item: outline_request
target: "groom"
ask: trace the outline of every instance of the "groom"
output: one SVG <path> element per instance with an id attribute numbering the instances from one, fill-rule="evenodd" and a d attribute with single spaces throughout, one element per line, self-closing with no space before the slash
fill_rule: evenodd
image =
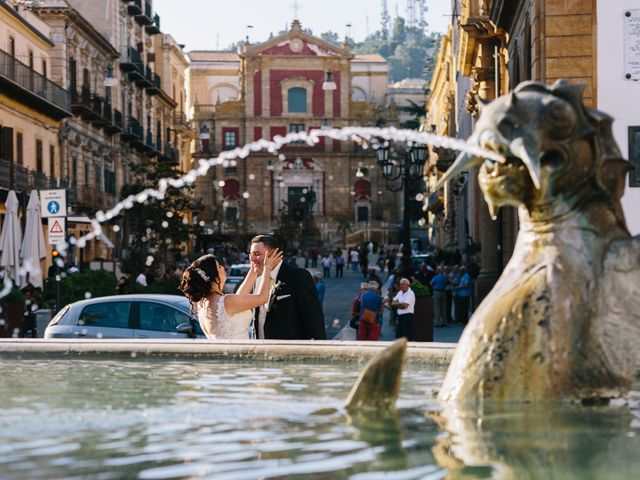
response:
<path id="1" fill-rule="evenodd" d="M 262 305 L 256 310 L 254 318 L 254 326 L 257 339 L 263 339 L 309 340 L 307 339 L 325 340 L 326 336 L 323 313 L 316 292 L 315 286 L 310 273 L 306 270 L 280 262 L 271 272 L 272 280 L 272 290 L 268 304 Z M 279 247 L 275 238 L 270 235 L 258 235 L 251 240 L 250 259 L 252 266 L 261 275 L 263 274 L 264 256 L 266 252 Z M 259 276 L 253 289 L 258 288 L 263 277 Z"/>

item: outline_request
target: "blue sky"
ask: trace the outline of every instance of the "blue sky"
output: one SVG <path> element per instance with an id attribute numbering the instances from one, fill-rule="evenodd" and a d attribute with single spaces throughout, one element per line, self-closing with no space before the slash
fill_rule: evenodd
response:
<path id="1" fill-rule="evenodd" d="M 162 32 L 171 34 L 178 42 L 186 45 L 185 50 L 212 49 L 225 49 L 234 42 L 242 39 L 248 34 L 252 42 L 267 40 L 270 32 L 277 33 L 290 23 L 294 15 L 294 0 L 154 0 L 155 11 L 160 15 Z M 299 6 L 298 15 L 304 27 L 309 27 L 317 34 L 329 30 L 336 32 L 342 37 L 350 31 L 350 36 L 360 42 L 367 34 L 367 18 L 369 33 L 377 30 L 380 24 L 381 0 L 296 0 Z M 430 31 L 444 32 L 451 18 L 447 16 L 450 12 L 451 0 L 426 0 L 429 8 L 426 17 Z M 390 14 L 394 16 L 396 9 L 401 16 L 405 17 L 406 0 L 388 0 Z"/>

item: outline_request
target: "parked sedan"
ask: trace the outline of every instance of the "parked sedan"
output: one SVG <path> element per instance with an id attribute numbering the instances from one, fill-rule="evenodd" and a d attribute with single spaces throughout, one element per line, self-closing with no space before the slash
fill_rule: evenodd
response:
<path id="1" fill-rule="evenodd" d="M 148 294 L 135 294 L 100 297 L 74 302 L 62 308 L 45 329 L 44 338 L 166 338 L 170 339 L 195 338 L 205 338 L 197 320 L 190 314 L 190 304 L 185 297 L 174 295 Z"/>

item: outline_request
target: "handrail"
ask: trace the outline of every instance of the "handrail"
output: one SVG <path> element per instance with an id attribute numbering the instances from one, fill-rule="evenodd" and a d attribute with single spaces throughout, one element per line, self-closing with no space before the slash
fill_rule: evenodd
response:
<path id="1" fill-rule="evenodd" d="M 21 62 L 5 51 L 0 49 L 0 75 L 7 78 L 23 88 L 40 97 L 48 102 L 65 111 L 70 112 L 70 97 L 69 92 L 47 78 Z"/>

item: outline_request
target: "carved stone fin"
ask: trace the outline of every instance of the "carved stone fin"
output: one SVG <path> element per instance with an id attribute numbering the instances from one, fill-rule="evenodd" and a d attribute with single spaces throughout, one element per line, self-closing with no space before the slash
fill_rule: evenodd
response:
<path id="1" fill-rule="evenodd" d="M 389 347 L 379 353 L 369 361 L 360 374 L 345 402 L 345 406 L 348 410 L 357 409 L 368 409 L 382 411 L 393 409 L 395 405 L 400 389 L 401 379 L 407 345 L 407 341 L 404 337 L 392 343 Z"/>

